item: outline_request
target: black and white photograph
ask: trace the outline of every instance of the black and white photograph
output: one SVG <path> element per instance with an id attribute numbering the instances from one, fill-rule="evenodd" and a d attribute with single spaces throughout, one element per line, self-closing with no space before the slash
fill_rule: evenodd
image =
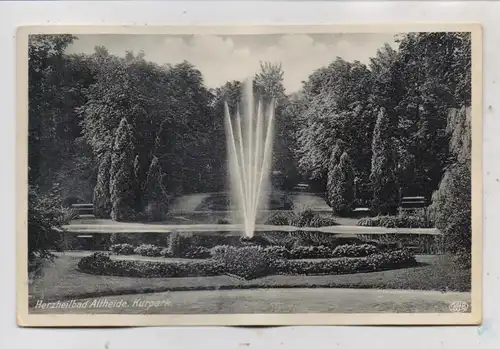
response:
<path id="1" fill-rule="evenodd" d="M 481 74 L 480 25 L 463 25 L 361 26 L 193 27 L 161 28 L 37 27 L 20 28 L 18 42 L 18 293 L 18 324 L 39 326 L 106 325 L 225 325 L 479 323 L 481 312 Z"/>

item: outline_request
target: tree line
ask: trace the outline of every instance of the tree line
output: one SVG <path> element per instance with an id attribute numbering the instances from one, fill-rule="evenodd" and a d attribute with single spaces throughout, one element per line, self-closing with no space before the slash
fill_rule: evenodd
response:
<path id="1" fill-rule="evenodd" d="M 40 192 L 48 192 L 57 184 L 60 195 L 68 201 L 93 201 L 97 216 L 123 220 L 148 218 L 160 220 L 172 198 L 183 193 L 226 190 L 227 177 L 223 106 L 225 100 L 234 109 L 241 99 L 241 81 L 230 81 L 215 89 L 206 88 L 201 72 L 188 62 L 162 66 L 148 61 L 144 53 L 127 52 L 124 57 L 113 56 L 103 47 L 96 47 L 94 54 L 66 54 L 65 49 L 77 38 L 69 35 L 41 35 L 29 37 L 29 183 Z M 397 49 L 387 45 L 380 48 L 368 64 L 338 58 L 326 66 L 313 71 L 299 91 L 287 95 L 283 86 L 284 72 L 279 64 L 263 63 L 254 78 L 254 91 L 265 99 L 273 98 L 277 101 L 273 169 L 282 174 L 279 186 L 290 189 L 300 181 L 309 181 L 317 190 L 325 192 L 327 202 L 337 214 L 348 214 L 355 206 L 368 205 L 377 213 L 394 213 L 402 195 L 420 195 L 430 199 L 436 190 L 443 191 L 442 178 L 450 182 L 457 165 L 457 146 L 467 148 L 459 153 L 468 153 L 471 145 L 464 141 L 457 145 L 456 138 L 469 137 L 465 125 L 460 136 L 454 134 L 457 125 L 465 122 L 471 94 L 470 78 L 471 70 L 470 35 L 466 33 L 410 33 L 399 36 Z"/>

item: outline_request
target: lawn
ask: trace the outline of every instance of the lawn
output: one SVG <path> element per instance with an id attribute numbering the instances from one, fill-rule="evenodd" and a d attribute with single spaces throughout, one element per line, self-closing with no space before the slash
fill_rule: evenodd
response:
<path id="1" fill-rule="evenodd" d="M 46 301 L 127 294 L 173 291 L 264 288 L 349 288 L 372 289 L 396 289 L 450 291 L 470 291 L 470 271 L 456 269 L 447 256 L 417 256 L 419 266 L 410 268 L 358 274 L 317 276 L 277 275 L 246 281 L 227 276 L 175 278 L 144 278 L 116 277 L 93 275 L 80 272 L 76 267 L 80 257 L 68 255 L 59 256 L 53 263 L 47 261 L 39 276 L 30 282 L 30 304 L 41 298 Z"/>

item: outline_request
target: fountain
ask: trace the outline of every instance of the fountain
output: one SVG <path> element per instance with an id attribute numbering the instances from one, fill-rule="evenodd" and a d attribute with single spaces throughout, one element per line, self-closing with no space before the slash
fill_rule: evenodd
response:
<path id="1" fill-rule="evenodd" d="M 265 107 L 262 99 L 256 105 L 254 101 L 253 82 L 249 78 L 244 84 L 242 110 L 238 106 L 233 119 L 227 103 L 224 104 L 224 108 L 226 127 L 226 134 L 228 150 L 229 169 L 231 188 L 231 199 L 240 215 L 237 219 L 243 226 L 243 231 L 247 239 L 253 238 L 257 216 L 259 212 L 267 203 L 265 189 L 269 182 L 269 175 L 272 155 L 273 139 L 274 99 Z"/>

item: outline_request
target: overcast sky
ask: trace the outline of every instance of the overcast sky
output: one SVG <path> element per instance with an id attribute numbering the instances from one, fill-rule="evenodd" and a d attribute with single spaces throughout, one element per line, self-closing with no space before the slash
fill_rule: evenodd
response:
<path id="1" fill-rule="evenodd" d="M 169 63 L 174 64 L 186 60 L 195 65 L 203 74 L 205 83 L 209 87 L 217 87 L 230 80 L 241 80 L 254 75 L 259 69 L 259 61 L 281 62 L 284 72 L 284 85 L 288 93 L 295 92 L 314 70 L 329 64 L 338 56 L 350 61 L 357 60 L 367 64 L 375 54 L 377 49 L 388 43 L 395 48 L 394 34 L 387 33 L 367 34 L 354 34 L 277 35 L 243 35 L 231 36 L 195 35 L 174 36 L 162 35 L 81 35 L 68 49 L 68 53 L 92 53 L 96 45 L 105 46 L 111 54 L 123 56 L 128 49 L 134 52 L 144 51 L 146 59 L 161 64 Z"/>

